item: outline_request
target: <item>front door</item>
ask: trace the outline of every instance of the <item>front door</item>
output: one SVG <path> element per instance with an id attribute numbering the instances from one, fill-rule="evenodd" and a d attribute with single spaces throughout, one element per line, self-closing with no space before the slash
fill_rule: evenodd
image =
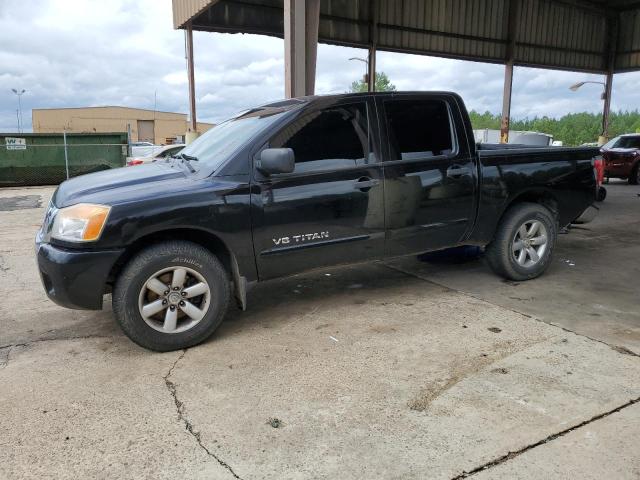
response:
<path id="1" fill-rule="evenodd" d="M 276 174 L 266 177 L 254 170 L 257 188 L 253 188 L 254 222 L 254 246 L 260 279 L 266 279 L 286 275 L 314 268 L 381 257 L 384 251 L 384 206 L 381 169 L 378 152 L 376 118 L 371 112 L 375 106 L 371 100 L 359 97 L 357 101 L 335 101 L 306 110 L 268 141 L 271 148 L 290 148 L 294 151 L 296 163 L 294 172 L 289 174 Z"/>
<path id="2" fill-rule="evenodd" d="M 378 105 L 382 112 L 387 148 L 384 165 L 385 175 L 385 210 L 387 231 L 386 254 L 392 256 L 416 253 L 452 246 L 463 240 L 474 219 L 476 205 L 475 198 L 476 181 L 475 158 L 471 153 L 466 137 L 460 138 L 456 133 L 465 131 L 459 104 L 453 96 L 439 95 L 428 96 L 396 95 L 392 97 L 379 97 Z"/>

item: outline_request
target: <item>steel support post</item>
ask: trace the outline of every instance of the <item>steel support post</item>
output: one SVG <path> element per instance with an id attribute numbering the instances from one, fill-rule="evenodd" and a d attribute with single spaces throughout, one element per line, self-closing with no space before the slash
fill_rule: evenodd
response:
<path id="1" fill-rule="evenodd" d="M 186 52 L 188 76 L 189 97 L 190 113 L 190 121 L 189 125 L 190 131 L 196 133 L 197 131 L 196 103 L 195 96 L 195 75 L 194 60 L 193 37 L 193 32 L 191 24 L 190 22 L 186 30 Z"/>
<path id="2" fill-rule="evenodd" d="M 289 98 L 307 95 L 313 95 L 315 91 L 315 81 L 320 5 L 320 0 L 284 0 L 285 68 L 285 96 Z"/>

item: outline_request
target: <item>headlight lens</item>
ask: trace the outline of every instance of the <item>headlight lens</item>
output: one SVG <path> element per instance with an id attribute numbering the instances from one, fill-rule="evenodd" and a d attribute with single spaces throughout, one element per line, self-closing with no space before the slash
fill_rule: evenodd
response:
<path id="1" fill-rule="evenodd" d="M 51 236 L 56 239 L 64 241 L 77 242 L 88 242 L 97 240 L 100 237 L 110 211 L 111 207 L 103 205 L 87 204 L 78 204 L 72 206 L 60 209 L 56 214 L 51 231 Z"/>

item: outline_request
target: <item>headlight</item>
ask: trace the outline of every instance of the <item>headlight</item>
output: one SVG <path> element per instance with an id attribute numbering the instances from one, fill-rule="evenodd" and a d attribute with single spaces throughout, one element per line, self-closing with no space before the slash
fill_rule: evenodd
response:
<path id="1" fill-rule="evenodd" d="M 111 207 L 102 205 L 86 204 L 79 204 L 60 209 L 56 214 L 51 231 L 51 237 L 59 240 L 73 242 L 88 242 L 97 240 L 100 236 L 110 211 Z"/>

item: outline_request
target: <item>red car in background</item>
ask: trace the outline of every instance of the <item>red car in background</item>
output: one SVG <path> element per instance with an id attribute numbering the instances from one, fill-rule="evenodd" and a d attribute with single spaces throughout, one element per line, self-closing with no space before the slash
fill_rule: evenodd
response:
<path id="1" fill-rule="evenodd" d="M 607 179 L 611 177 L 615 178 L 628 179 L 628 182 L 635 185 L 640 183 L 640 134 L 626 134 L 614 138 L 602 147 L 601 151 L 605 164 L 605 176 Z"/>

